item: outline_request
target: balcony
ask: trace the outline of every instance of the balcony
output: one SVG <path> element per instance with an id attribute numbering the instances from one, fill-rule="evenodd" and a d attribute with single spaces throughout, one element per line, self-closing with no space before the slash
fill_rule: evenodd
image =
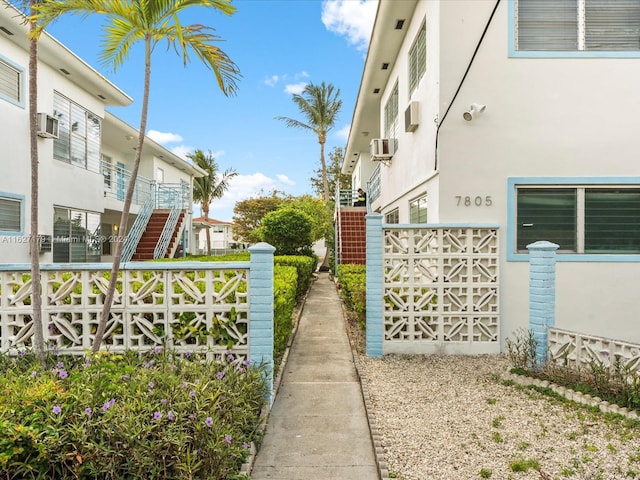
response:
<path id="1" fill-rule="evenodd" d="M 105 198 L 112 199 L 117 201 L 124 202 L 127 187 L 131 178 L 131 172 L 118 165 L 114 165 L 108 162 L 101 161 L 101 170 L 103 178 L 104 194 Z M 137 176 L 135 183 L 135 188 L 132 200 L 133 205 L 142 206 L 154 193 L 154 186 L 155 182 L 141 176 Z"/>

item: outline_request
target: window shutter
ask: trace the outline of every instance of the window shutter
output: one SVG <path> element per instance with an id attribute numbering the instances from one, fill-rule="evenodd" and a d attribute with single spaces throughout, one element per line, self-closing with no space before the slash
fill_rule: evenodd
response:
<path id="1" fill-rule="evenodd" d="M 517 0 L 517 36 L 517 49 L 523 51 L 574 51 L 578 49 L 578 23 L 577 0 Z"/>
<path id="2" fill-rule="evenodd" d="M 0 198 L 0 231 L 9 232 L 21 232 L 21 206 L 22 202 L 20 200 L 7 198 Z"/>
<path id="3" fill-rule="evenodd" d="M 11 66 L 4 62 L 0 61 L 0 94 L 17 101 L 21 101 L 20 94 L 20 72 Z"/>
<path id="4" fill-rule="evenodd" d="M 636 0 L 586 0 L 585 7 L 585 49 L 593 51 L 640 51 L 640 2 Z"/>
<path id="5" fill-rule="evenodd" d="M 538 241 L 548 241 L 558 244 L 561 250 L 568 251 L 576 251 L 577 245 L 577 224 L 576 215 L 577 207 L 576 188 L 561 189 L 557 188 L 550 189 L 544 188 L 519 188 L 517 194 L 517 251 L 525 251 L 528 244 Z"/>
<path id="6" fill-rule="evenodd" d="M 585 253 L 640 253 L 640 189 L 585 189 Z"/>

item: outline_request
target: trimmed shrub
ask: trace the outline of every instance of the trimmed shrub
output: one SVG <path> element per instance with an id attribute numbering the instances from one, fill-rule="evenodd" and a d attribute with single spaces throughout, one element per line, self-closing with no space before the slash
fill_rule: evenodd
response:
<path id="1" fill-rule="evenodd" d="M 274 359 L 279 359 L 287 348 L 288 341 L 292 333 L 293 323 L 293 314 L 296 304 L 296 293 L 298 281 L 298 274 L 294 266 L 274 265 Z"/>
<path id="2" fill-rule="evenodd" d="M 261 228 L 263 241 L 275 246 L 277 255 L 295 255 L 304 252 L 310 251 L 313 240 L 312 233 L 313 221 L 309 215 L 299 210 L 292 208 L 283 208 L 269 213 L 263 217 Z"/>
<path id="3" fill-rule="evenodd" d="M 201 362 L 199 358 L 181 358 L 159 347 L 141 357 L 136 351 L 118 355 L 106 353 L 74 358 L 50 355 L 43 367 L 29 354 L 16 358 L 0 357 L 0 477 L 7 480 L 30 479 L 62 480 L 71 479 L 125 480 L 170 479 L 230 479 L 239 477 L 240 467 L 250 452 L 250 442 L 260 440 L 258 429 L 261 411 L 267 389 L 261 369 L 228 355 L 221 355 L 215 362 Z"/>
<path id="4" fill-rule="evenodd" d="M 313 275 L 317 267 L 318 260 L 316 256 L 311 257 L 299 255 L 297 256 L 278 256 L 274 257 L 274 265 L 292 266 L 296 268 L 298 276 L 298 281 L 296 295 L 296 300 L 300 301 L 309 289 Z"/>
<path id="5" fill-rule="evenodd" d="M 363 265 L 339 265 L 337 270 L 341 294 L 348 309 L 353 312 L 360 326 L 364 328 L 366 321 L 366 267 Z"/>

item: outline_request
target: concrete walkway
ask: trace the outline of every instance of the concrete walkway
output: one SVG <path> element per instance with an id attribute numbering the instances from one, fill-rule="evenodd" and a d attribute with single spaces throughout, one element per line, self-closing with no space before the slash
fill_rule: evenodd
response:
<path id="1" fill-rule="evenodd" d="M 318 278 L 312 285 L 305 304 L 296 335 L 287 360 L 281 383 L 270 414 L 263 443 L 257 455 L 251 476 L 252 480 L 377 480 L 379 476 L 363 400 L 344 323 L 339 296 L 327 273 L 320 273 Z"/>

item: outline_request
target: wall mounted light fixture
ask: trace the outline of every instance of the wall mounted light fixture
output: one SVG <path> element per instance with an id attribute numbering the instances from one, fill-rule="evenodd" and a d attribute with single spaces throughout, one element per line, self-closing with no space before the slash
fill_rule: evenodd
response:
<path id="1" fill-rule="evenodd" d="M 473 118 L 481 113 L 485 110 L 486 106 L 487 105 L 476 104 L 478 103 L 472 103 L 470 106 L 469 110 L 465 111 L 463 115 L 464 120 L 469 121 L 473 120 Z"/>

